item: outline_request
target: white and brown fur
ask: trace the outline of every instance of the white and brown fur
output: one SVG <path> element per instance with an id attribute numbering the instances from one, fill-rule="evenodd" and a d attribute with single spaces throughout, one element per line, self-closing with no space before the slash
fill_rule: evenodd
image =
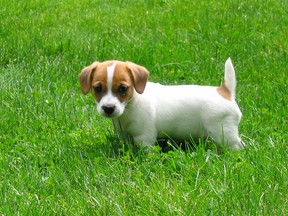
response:
<path id="1" fill-rule="evenodd" d="M 92 89 L 93 94 L 97 102 L 97 110 L 99 114 L 112 119 L 116 131 L 125 137 L 132 137 L 134 142 L 150 149 L 155 144 L 156 140 L 168 137 L 177 140 L 186 140 L 210 137 L 220 146 L 222 145 L 235 150 L 244 148 L 244 144 L 241 140 L 238 134 L 238 126 L 242 114 L 235 100 L 235 93 L 236 83 L 235 72 L 230 57 L 225 64 L 225 81 L 220 87 L 192 85 L 178 85 L 170 86 L 162 85 L 157 83 L 147 82 L 149 73 L 146 68 L 130 62 L 115 61 L 95 62 L 83 69 L 79 76 L 82 91 L 85 95 Z"/>

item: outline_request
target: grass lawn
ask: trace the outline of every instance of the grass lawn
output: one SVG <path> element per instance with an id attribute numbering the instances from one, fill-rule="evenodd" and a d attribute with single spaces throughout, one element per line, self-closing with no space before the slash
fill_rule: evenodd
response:
<path id="1" fill-rule="evenodd" d="M 103 1 L 39 0 L 31 1 L 1 0 L 0 17 L 0 209 L 0 215 L 288 215 L 288 134 L 287 76 L 288 60 L 288 1 L 278 0 L 239 0 L 181 1 L 167 0 L 139 1 L 119 0 Z M 96 60 L 101 61 L 110 59 L 129 60 L 146 67 L 150 72 L 150 80 L 167 84 L 188 84 L 218 85 L 223 81 L 225 60 L 230 56 L 234 64 L 238 81 L 237 92 L 237 101 L 243 113 L 243 118 L 240 124 L 240 132 L 248 147 L 242 151 L 236 152 L 227 151 L 219 156 L 213 148 L 208 151 L 204 142 L 193 152 L 185 152 L 179 149 L 165 153 L 159 153 L 159 147 L 155 147 L 153 153 L 145 154 L 139 149 L 122 143 L 114 132 L 110 121 L 96 114 L 94 97 L 81 95 L 78 77 L 81 69 Z"/>

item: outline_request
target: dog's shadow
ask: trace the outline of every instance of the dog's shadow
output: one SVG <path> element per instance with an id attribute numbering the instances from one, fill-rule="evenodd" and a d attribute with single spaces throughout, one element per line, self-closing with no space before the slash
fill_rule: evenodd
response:
<path id="1" fill-rule="evenodd" d="M 170 151 L 181 149 L 182 150 L 185 152 L 194 152 L 197 148 L 199 145 L 200 141 L 197 142 L 193 140 L 188 140 L 190 141 L 184 140 L 176 140 L 170 139 L 166 138 L 168 139 L 163 139 L 157 140 L 157 142 L 156 144 L 161 148 L 161 152 L 166 153 Z"/>
<path id="2" fill-rule="evenodd" d="M 206 150 L 211 150 L 218 154 L 222 154 L 222 150 L 210 139 L 188 140 L 176 140 L 168 138 L 164 139 L 158 139 L 153 148 L 152 146 L 152 150 L 146 151 L 147 149 L 138 145 L 134 144 L 132 140 L 123 141 L 119 136 L 115 135 L 110 135 L 113 136 L 108 139 L 112 141 L 109 145 L 111 149 L 107 153 L 107 157 L 121 157 L 125 154 L 130 153 L 135 156 L 141 154 L 149 154 L 149 152 L 167 153 L 172 151 L 176 151 L 180 150 L 186 153 L 190 153 L 195 152 L 198 148 L 202 148 Z"/>
<path id="3" fill-rule="evenodd" d="M 96 143 L 94 143 L 78 146 L 81 150 L 85 152 L 85 155 L 91 159 L 92 158 L 104 157 L 107 158 L 121 158 L 129 153 L 132 157 L 136 156 L 149 154 L 149 152 L 167 153 L 172 151 L 176 151 L 180 150 L 186 153 L 190 153 L 194 152 L 199 148 L 207 150 L 209 149 L 217 153 L 221 153 L 215 143 L 209 139 L 189 140 L 176 140 L 168 138 L 164 139 L 160 139 L 155 143 L 155 147 L 152 147 L 152 150 L 146 151 L 146 149 L 138 145 L 134 144 L 131 139 L 125 141 L 118 135 L 111 131 L 107 135 L 105 139 L 101 140 Z"/>

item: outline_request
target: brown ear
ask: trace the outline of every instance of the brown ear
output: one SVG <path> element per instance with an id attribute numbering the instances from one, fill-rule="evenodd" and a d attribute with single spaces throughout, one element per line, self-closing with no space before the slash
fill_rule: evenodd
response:
<path id="1" fill-rule="evenodd" d="M 90 91 L 91 87 L 91 78 L 92 72 L 97 66 L 99 62 L 95 62 L 90 65 L 84 68 L 79 75 L 79 79 L 82 93 L 85 94 L 86 94 Z"/>
<path id="2" fill-rule="evenodd" d="M 143 93 L 148 79 L 149 73 L 147 69 L 143 67 L 138 65 L 131 62 L 126 62 L 128 68 L 131 73 L 134 86 L 135 90 L 140 94 L 142 94 Z"/>

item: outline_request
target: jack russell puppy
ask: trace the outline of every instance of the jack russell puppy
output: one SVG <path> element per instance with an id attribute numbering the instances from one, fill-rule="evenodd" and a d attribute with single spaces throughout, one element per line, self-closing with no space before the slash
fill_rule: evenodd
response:
<path id="1" fill-rule="evenodd" d="M 183 85 L 167 86 L 156 83 L 148 82 L 148 73 L 147 69 L 131 62 L 125 62 L 112 60 L 103 62 L 95 62 L 82 70 L 79 76 L 82 93 L 86 94 L 91 90 L 97 102 L 97 110 L 100 115 L 110 118 L 117 132 L 124 138 L 132 137 L 134 143 L 139 144 L 149 149 L 155 144 L 158 139 L 172 138 L 174 140 L 196 140 L 200 138 L 211 137 L 219 147 L 223 146 L 235 150 L 242 149 L 244 144 L 239 137 L 238 132 L 238 126 L 242 114 L 235 100 L 235 93 L 236 83 L 235 72 L 230 57 L 225 64 L 225 82 L 219 87 L 191 85 Z"/>

